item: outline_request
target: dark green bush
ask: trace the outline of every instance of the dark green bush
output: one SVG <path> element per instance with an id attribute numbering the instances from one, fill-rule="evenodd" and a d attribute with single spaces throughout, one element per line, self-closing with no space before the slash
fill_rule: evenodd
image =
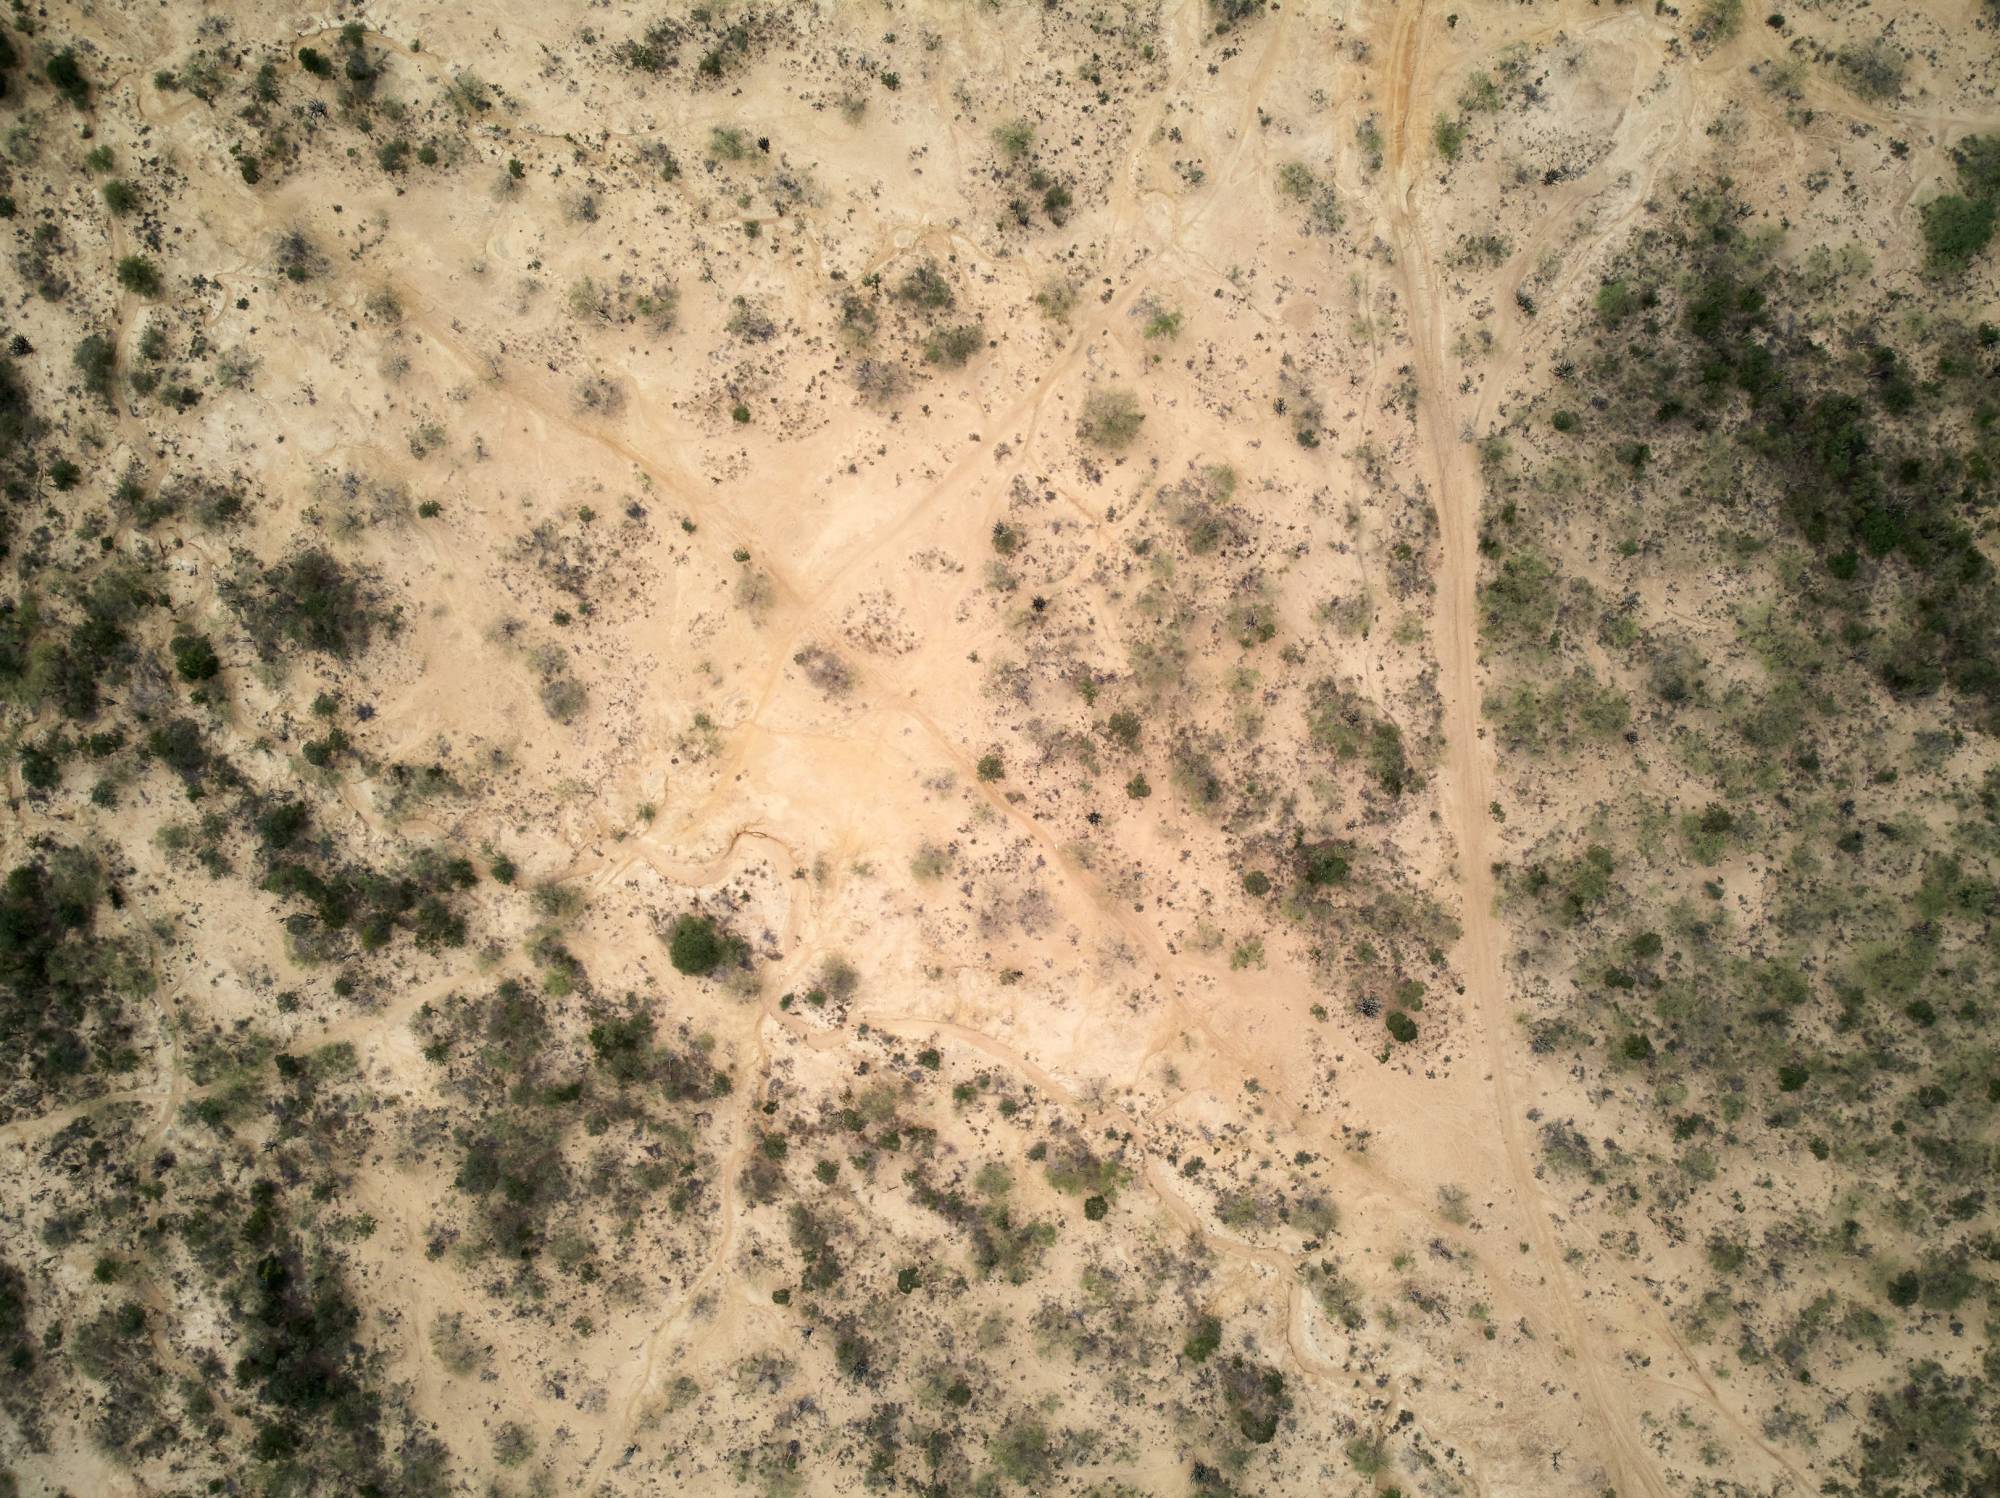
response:
<path id="1" fill-rule="evenodd" d="M 954 295 L 950 284 L 934 261 L 926 261 L 909 272 L 898 286 L 896 294 L 900 299 L 927 311 L 943 310 L 953 305 Z"/>
<path id="2" fill-rule="evenodd" d="M 1317 888 L 1345 884 L 1349 877 L 1351 850 L 1347 845 L 1333 842 L 1303 844 L 1299 849 L 1300 873 L 1306 885 Z"/>
<path id="3" fill-rule="evenodd" d="M 1238 1431 L 1253 1444 L 1268 1444 L 1275 1439 L 1280 1423 L 1293 1406 L 1282 1373 L 1268 1366 L 1233 1355 L 1222 1370 L 1221 1381 L 1225 1405 Z"/>
<path id="4" fill-rule="evenodd" d="M 210 680 L 219 674 L 221 667 L 220 660 L 206 636 L 197 634 L 183 634 L 173 637 L 171 648 L 177 674 L 185 682 L 198 683 Z"/>
<path id="5" fill-rule="evenodd" d="M 685 913 L 676 921 L 669 938 L 669 957 L 677 971 L 690 976 L 705 976 L 712 972 L 723 962 L 728 950 L 727 942 L 714 922 L 705 916 Z"/>
<path id="6" fill-rule="evenodd" d="M 1951 273 L 1964 269 L 1991 242 L 1996 222 L 1995 203 L 1989 199 L 1973 199 L 1954 194 L 1943 196 L 1924 205 L 1920 213 L 1929 267 L 1936 272 Z"/>
<path id="7" fill-rule="evenodd" d="M 1219 1349 L 1223 1330 L 1221 1321 L 1212 1315 L 1203 1315 L 1198 1320 L 1183 1344 L 1183 1354 L 1189 1361 L 1198 1365 L 1205 1362 Z"/>
<path id="8" fill-rule="evenodd" d="M 91 101 L 91 85 L 82 70 L 73 49 L 65 48 L 49 59 L 45 71 L 47 79 L 68 102 L 78 109 L 87 108 Z"/>
<path id="9" fill-rule="evenodd" d="M 158 267 L 148 258 L 138 255 L 128 255 L 119 260 L 116 270 L 117 278 L 121 287 L 136 294 L 148 297 L 156 296 L 162 288 L 162 279 Z"/>
<path id="10" fill-rule="evenodd" d="M 924 356 L 927 361 L 948 368 L 959 368 L 984 345 L 985 337 L 982 324 L 977 323 L 952 326 L 937 330 L 926 340 Z"/>
<path id="11" fill-rule="evenodd" d="M 86 391 L 107 400 L 111 399 L 116 361 L 115 346 L 103 334 L 91 333 L 78 343 L 73 361 Z"/>

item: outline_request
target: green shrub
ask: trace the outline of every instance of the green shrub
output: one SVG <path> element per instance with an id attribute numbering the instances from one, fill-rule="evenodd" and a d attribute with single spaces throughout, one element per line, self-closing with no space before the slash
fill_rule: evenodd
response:
<path id="1" fill-rule="evenodd" d="M 677 971 L 690 976 L 707 976 L 723 962 L 728 950 L 727 944 L 714 921 L 707 917 L 689 913 L 679 917 L 672 930 L 669 942 L 669 958 Z"/>
<path id="2" fill-rule="evenodd" d="M 902 300 L 927 311 L 943 310 L 953 305 L 954 295 L 951 285 L 934 261 L 926 261 L 910 271 L 898 285 L 896 295 Z"/>
<path id="3" fill-rule="evenodd" d="M 1967 195 L 1977 199 L 1992 199 L 2000 196 L 2000 134 L 1966 137 L 1953 150 L 1953 157 L 1961 187 Z"/>
<path id="4" fill-rule="evenodd" d="M 1648 303 L 1648 299 L 1636 290 L 1624 278 L 1615 278 L 1602 284 L 1597 294 L 1595 305 L 1599 320 L 1608 327 L 1615 327 Z"/>
<path id="5" fill-rule="evenodd" d="M 111 399 L 116 363 L 116 353 L 114 344 L 102 334 L 93 333 L 80 340 L 72 360 L 85 390 L 94 395 L 107 400 Z"/>
<path id="6" fill-rule="evenodd" d="M 1716 803 L 1712 803 L 1700 813 L 1686 813 L 1681 820 L 1681 831 L 1688 844 L 1691 855 L 1701 864 L 1712 865 L 1720 859 L 1736 826 L 1736 819 L 1728 809 Z"/>
<path id="7" fill-rule="evenodd" d="M 988 1441 L 988 1450 L 997 1470 L 1012 1482 L 1027 1487 L 1039 1487 L 1046 1483 L 1053 1469 L 1053 1455 L 1049 1434 L 1041 1422 L 1030 1415 L 1022 1414 L 1011 1419 Z"/>
<path id="8" fill-rule="evenodd" d="M 138 255 L 128 255 L 119 260 L 116 270 L 118 282 L 126 290 L 149 298 L 158 295 L 163 283 L 158 267 L 148 258 Z"/>
<path id="9" fill-rule="evenodd" d="M 1077 297 L 1076 287 L 1058 276 L 1043 283 L 1034 294 L 1033 300 L 1037 308 L 1049 319 L 1060 322 L 1065 321 L 1075 305 Z"/>
<path id="10" fill-rule="evenodd" d="M 1146 418 L 1140 408 L 1136 395 L 1124 389 L 1101 387 L 1091 391 L 1085 401 L 1078 429 L 1080 438 L 1095 446 L 1111 450 L 1123 449 L 1136 437 Z"/>
<path id="11" fill-rule="evenodd" d="M 1853 91 L 1865 99 L 1880 100 L 1901 96 L 1907 67 L 1907 57 L 1884 35 L 1864 44 L 1843 49 L 1836 56 L 1837 64 Z"/>
<path id="12" fill-rule="evenodd" d="M 1991 241 L 1995 229 L 1996 209 L 1992 199 L 1973 199 L 1957 195 L 1946 195 L 1925 204 L 1921 211 L 1921 222 L 1927 253 L 1927 264 L 1934 272 L 1951 273 L 1963 270 Z"/>
<path id="13" fill-rule="evenodd" d="M 1721 43 L 1734 37 L 1740 31 L 1745 0 L 1702 0 L 1696 11 L 1696 22 L 1699 34 L 1710 43 Z"/>
<path id="14" fill-rule="evenodd" d="M 588 700 L 588 690 L 582 683 L 567 675 L 556 675 L 543 682 L 538 690 L 539 698 L 548 716 L 555 721 L 566 724 L 573 721 L 586 707 Z"/>
<path id="15" fill-rule="evenodd" d="M 1436 118 L 1433 129 L 1433 142 L 1438 153 L 1446 162 L 1455 162 L 1461 154 L 1467 135 L 1466 127 L 1461 121 L 1441 113 Z"/>
<path id="16" fill-rule="evenodd" d="M 87 108 L 91 100 L 91 85 L 83 73 L 72 48 L 65 48 L 49 59 L 45 71 L 46 78 L 70 104 L 79 109 Z"/>
<path id="17" fill-rule="evenodd" d="M 1198 1365 L 1207 1361 L 1220 1347 L 1223 1327 L 1220 1320 L 1216 1316 L 1204 1314 L 1197 1321 L 1184 1342 L 1182 1353 L 1189 1361 Z"/>
<path id="18" fill-rule="evenodd" d="M 532 1456 L 536 1448 L 536 1437 L 520 1422 L 508 1421 L 499 1426 L 493 1439 L 493 1455 L 495 1463 L 505 1469 L 522 1465 Z"/>
<path id="19" fill-rule="evenodd" d="M 1507 557 L 1493 577 L 1481 587 L 1484 631 L 1489 641 L 1501 647 L 1511 647 L 1544 648 L 1556 623 L 1558 575 L 1549 561 L 1537 552 L 1523 549 Z"/>
<path id="20" fill-rule="evenodd" d="M 942 328 L 932 333 L 925 343 L 924 356 L 926 361 L 948 368 L 962 367 L 985 343 L 983 327 L 979 322 Z"/>
<path id="21" fill-rule="evenodd" d="M 172 638 L 171 647 L 176 671 L 181 680 L 191 683 L 201 683 L 212 679 L 220 673 L 221 662 L 206 635 L 184 634 Z"/>
<path id="22" fill-rule="evenodd" d="M 1220 1376 L 1225 1404 L 1238 1431 L 1253 1444 L 1268 1444 L 1275 1439 L 1280 1422 L 1293 1406 L 1282 1373 L 1268 1366 L 1232 1355 Z"/>
<path id="23" fill-rule="evenodd" d="M 1310 887 L 1319 888 L 1345 884 L 1349 878 L 1351 849 L 1348 845 L 1334 842 L 1321 842 L 1301 845 L 1299 852 L 1301 878 Z"/>

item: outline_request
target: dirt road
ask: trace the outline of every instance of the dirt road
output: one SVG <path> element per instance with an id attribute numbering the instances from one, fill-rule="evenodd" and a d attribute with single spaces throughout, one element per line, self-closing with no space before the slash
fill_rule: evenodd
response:
<path id="1" fill-rule="evenodd" d="M 1423 60 L 1427 9 L 1421 4 L 1398 9 L 1388 61 L 1388 104 L 1392 130 L 1388 200 L 1414 354 L 1421 459 L 1438 516 L 1441 546 L 1434 647 L 1439 663 L 1448 749 L 1442 788 L 1444 811 L 1457 841 L 1462 933 L 1457 957 L 1473 1013 L 1483 1034 L 1491 1075 L 1492 1102 L 1522 1223 L 1546 1276 L 1551 1318 L 1564 1334 L 1594 1425 L 1593 1442 L 1621 1490 L 1665 1496 L 1667 1488 L 1638 1439 L 1635 1417 L 1604 1376 L 1562 1266 L 1562 1251 L 1540 1198 L 1507 1065 L 1508 1012 L 1500 924 L 1495 914 L 1490 810 L 1496 788 L 1491 753 L 1480 722 L 1478 603 L 1480 477 L 1469 445 L 1458 430 L 1459 415 L 1444 356 L 1445 323 L 1423 226 L 1413 204 L 1419 168 L 1413 161 L 1410 122 L 1430 117 Z"/>

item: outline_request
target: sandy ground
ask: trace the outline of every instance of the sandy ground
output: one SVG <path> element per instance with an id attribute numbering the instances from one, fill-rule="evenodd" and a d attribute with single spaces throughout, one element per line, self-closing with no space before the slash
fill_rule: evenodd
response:
<path id="1" fill-rule="evenodd" d="M 1585 1084 L 1527 1051 L 1494 862 L 1580 810 L 1610 768 L 1525 806 L 1484 722 L 1478 438 L 1526 400 L 1646 204 L 1711 160 L 1713 122 L 1732 120 L 1740 169 L 1842 153 L 1865 127 L 1909 141 L 1859 212 L 1884 214 L 1943 171 L 1948 140 L 1994 115 L 1969 6 L 1908 21 L 1946 39 L 1900 106 L 1866 104 L 1813 73 L 1804 128 L 1745 80 L 1787 47 L 1757 16 L 1721 47 L 1695 45 L 1686 18 L 1637 6 L 1273 6 L 1225 31 L 1208 7 L 805 7 L 769 13 L 721 83 L 633 69 L 617 51 L 655 18 L 626 8 L 375 7 L 359 13 L 402 121 L 300 115 L 283 163 L 240 181 L 230 112 L 149 80 L 160 59 L 281 45 L 287 100 L 325 91 L 288 59 L 350 18 L 98 6 L 63 19 L 97 50 L 100 137 L 146 171 L 145 217 L 83 223 L 82 254 L 151 245 L 172 276 L 157 312 L 105 283 L 76 293 L 129 350 L 149 314 L 256 356 L 254 378 L 166 424 L 133 406 L 88 416 L 104 472 L 236 474 L 256 497 L 240 533 L 154 532 L 178 611 L 226 640 L 227 732 L 259 785 L 295 777 L 316 691 L 337 691 L 368 759 L 316 782 L 326 821 L 362 850 L 435 842 L 517 861 L 516 886 L 481 885 L 465 951 L 304 970 L 287 953 L 273 899 L 173 862 L 150 835 L 185 809 L 151 785 L 118 813 L 18 800 L 13 840 L 55 825 L 124 846 L 149 908 L 178 913 L 143 1071 L 123 1090 L 0 1126 L 11 1192 L 36 1189 L 39 1144 L 79 1117 L 127 1114 L 135 1159 L 191 1143 L 189 1039 L 245 1024 L 292 1052 L 351 1043 L 370 1122 L 339 1206 L 377 1225 L 345 1250 L 386 1375 L 472 1483 L 510 1491 L 860 1492 L 859 1428 L 882 1402 L 936 1412 L 944 1367 L 978 1370 L 955 1492 L 970 1490 L 1009 1411 L 1037 1410 L 1064 1446 L 1047 1491 L 1180 1492 L 1212 1461 L 1245 1493 L 1810 1493 L 1853 1448 L 1851 1426 L 1813 1448 L 1766 1438 L 1767 1394 L 1684 1340 L 1667 1309 L 1691 1259 L 1601 1259 L 1620 1212 L 1545 1178 L 1532 1120 L 1588 1108 Z M 437 1121 L 466 1106 L 424 1052 L 419 1011 L 545 971 L 533 933 L 554 923 L 588 984 L 555 1010 L 578 1036 L 599 1004 L 637 994 L 665 1034 L 700 1036 L 735 1087 L 685 1120 L 707 1188 L 696 1211 L 618 1224 L 601 1201 L 573 1200 L 561 1215 L 595 1244 L 592 1274 L 528 1296 L 479 1241 Z M 272 559 L 301 536 L 322 537 L 403 606 L 403 631 L 356 663 L 262 667 L 220 599 L 233 545 Z M 1015 1209 L 1060 1227 L 1022 1283 L 971 1268 L 961 1234 L 916 1201 L 907 1158 L 814 1186 L 827 1116 L 887 1079 L 903 1126 L 934 1129 L 940 1179 L 1006 1165 Z M 851 1282 L 820 1309 L 870 1328 L 879 1361 L 866 1378 L 837 1373 L 788 1253 L 787 1202 L 811 1200 L 844 1221 Z M 1282 1373 L 1291 1404 L 1277 1441 L 1245 1444 L 1180 1347 L 1197 1312 L 1219 1315 L 1230 1352 Z M 1392 797 L 1310 735 L 1315 687 L 1329 681 L 1397 723 L 1419 779 Z M 1245 893 L 1242 876 L 1321 836 L 1349 843 L 1367 895 L 1319 916 Z M 163 1468 L 120 1465 L 77 1437 L 10 1460 L 24 1493 L 180 1491 Z M 1441 164 L 1431 133 L 1473 70 L 1510 56 L 1548 78 L 1539 102 L 1478 121 L 1463 159 Z M 1074 1136 L 1115 1154 L 1127 1175 L 1101 1222 L 1044 1178 L 1030 1145 Z M 690 909 L 716 915 L 754 957 L 737 983 L 676 974 L 660 933 Z M 160 1266 L 161 1358 L 184 1363 L 216 1332 L 194 1284 Z M 1092 391 L 1131 390 L 1145 422 L 1122 449 L 1079 434 Z M 1378 995 L 1412 977 L 1426 994 L 1416 1043 L 1386 1038 Z M 787 1119 L 795 1132 L 782 1196 L 759 1202 L 748 1173 Z M 387 135 L 450 143 L 443 164 L 385 173 L 374 158 Z M 51 1295 L 89 1301 L 89 1254 L 38 1253 Z M 471 1374 L 441 1364 L 432 1329 L 455 1313 L 483 1350 Z M 1233 787 L 1276 788 L 1254 811 L 1203 806 L 1200 755 Z M 1317 1288 L 1329 1260 L 1357 1286 L 1364 1324 L 1345 1327 Z M 278 273 L 275 245 L 300 230 L 324 265 L 295 285 Z M 24 301 L 17 325 L 54 349 L 73 310 Z M 952 286 L 948 313 L 895 294 L 926 263 Z M 925 339 L 965 321 L 981 329 L 962 363 L 925 358 Z M 535 1433 L 525 1465 L 495 1467 L 491 1437 L 507 1421 Z M 394 765 L 444 765 L 458 789 L 413 796 Z M 959 1282 L 933 1299 L 893 1293 L 905 1263 Z M 495 102 L 455 112 L 448 85 L 470 71 Z M 73 125 L 47 114 L 44 156 L 79 155 Z M 853 990 L 808 1003 L 835 956 L 853 967 Z M 1067 184 L 1075 203 L 1055 222 L 1029 170 Z M 566 722 L 543 706 L 552 679 L 584 689 Z M 1112 710 L 1139 715 L 1136 751 L 1105 737 Z M 1490 231 L 1506 253 L 1467 264 L 1459 239 Z M 664 330 L 638 304 L 672 286 L 679 310 Z M 1025 163 L 995 140 L 1011 120 L 1033 126 Z M 552 917 L 531 889 L 579 897 Z"/>

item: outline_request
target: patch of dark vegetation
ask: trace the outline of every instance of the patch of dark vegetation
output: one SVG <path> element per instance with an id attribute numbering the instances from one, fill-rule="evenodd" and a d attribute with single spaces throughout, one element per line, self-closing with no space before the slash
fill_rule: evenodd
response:
<path id="1" fill-rule="evenodd" d="M 1977 537 L 1974 518 L 2000 497 L 2000 429 L 1981 393 L 2000 364 L 2000 333 L 1945 327 L 1929 346 L 1925 376 L 1871 327 L 1852 331 L 1847 348 L 1828 347 L 1787 309 L 1804 295 L 1761 237 L 1744 227 L 1750 212 L 1728 185 L 1687 201 L 1677 227 L 1649 232 L 1622 281 L 1647 287 L 1652 306 L 1637 336 L 1621 339 L 1617 358 L 1601 365 L 1610 390 L 1597 439 L 1610 448 L 1657 447 L 1682 433 L 1726 435 L 1759 480 L 1737 491 L 1753 504 L 1767 501 L 1819 558 L 1820 574 L 1801 583 L 1829 616 L 1829 629 L 1900 698 L 1952 689 L 1986 732 L 2000 731 L 2000 587 Z M 1553 627 L 1553 588 L 1531 550 L 1507 552 L 1486 591 L 1490 633 L 1503 640 L 1529 641 Z"/>
<path id="2" fill-rule="evenodd" d="M 307 907 L 285 918 L 285 927 L 295 957 L 319 962 L 339 954 L 350 936 L 363 952 L 380 950 L 399 932 L 407 934 L 421 950 L 436 951 L 465 945 L 467 924 L 454 899 L 478 880 L 470 860 L 426 850 L 414 855 L 399 873 L 384 874 L 348 863 L 329 847 L 305 836 L 308 817 L 304 807 L 296 802 L 265 808 L 257 825 L 269 861 L 260 887 L 280 900 Z"/>
<path id="3" fill-rule="evenodd" d="M 346 661 L 365 650 L 378 630 L 392 634 L 400 628 L 400 609 L 384 606 L 362 575 L 316 546 L 265 569 L 244 553 L 237 554 L 235 574 L 223 585 L 223 596 L 236 610 L 259 653 L 271 660 L 291 649 L 318 651 Z"/>
<path id="4" fill-rule="evenodd" d="M 138 1065 L 134 1029 L 125 1005 L 151 990 L 150 972 L 131 943 L 99 933 L 100 909 L 123 905 L 123 897 L 97 858 L 77 847 L 48 844 L 11 869 L 0 886 L 0 1076 L 9 1113 L 41 1093 L 66 1091 L 94 1075 L 128 1073 Z"/>
<path id="5" fill-rule="evenodd" d="M 711 1184 L 712 1162 L 699 1136 L 703 1107 L 731 1093 L 734 1079 L 714 1061 L 710 1040 L 682 1031 L 671 1044 L 660 1042 L 650 1003 L 633 994 L 623 1002 L 557 1006 L 512 978 L 483 999 L 457 998 L 421 1009 L 416 1026 L 425 1053 L 471 1110 L 455 1131 L 456 1185 L 469 1199 L 479 1228 L 478 1250 L 519 1264 L 538 1255 L 558 1231 L 573 1237 L 579 1230 L 576 1211 L 585 1201 L 601 1204 L 626 1231 L 660 1199 L 674 1219 L 696 1212 Z M 586 1167 L 575 1164 L 565 1142 L 578 1132 L 600 1142 Z M 572 1243 L 562 1251 L 577 1264 L 595 1251 Z M 565 989 L 580 976 L 569 968 Z"/>

